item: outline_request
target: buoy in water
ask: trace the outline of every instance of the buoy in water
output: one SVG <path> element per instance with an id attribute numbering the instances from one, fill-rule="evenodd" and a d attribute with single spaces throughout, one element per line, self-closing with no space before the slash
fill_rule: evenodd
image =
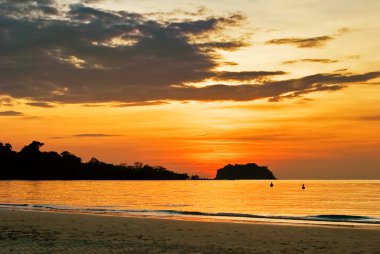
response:
<path id="1" fill-rule="evenodd" d="M 273 183 L 271 181 L 270 186 L 271 187 L 273 187 Z"/>
<path id="2" fill-rule="evenodd" d="M 302 187 L 303 191 L 305 189 L 305 185 L 303 183 Z"/>

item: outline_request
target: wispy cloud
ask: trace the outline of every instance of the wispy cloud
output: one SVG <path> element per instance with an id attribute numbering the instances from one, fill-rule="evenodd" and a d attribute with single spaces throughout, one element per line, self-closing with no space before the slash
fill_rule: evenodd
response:
<path id="1" fill-rule="evenodd" d="M 49 138 L 52 139 L 59 139 L 76 138 L 99 138 L 112 137 L 116 137 L 121 135 L 104 134 L 100 133 L 83 133 L 81 134 L 77 134 L 69 136 L 53 136 Z"/>
<path id="2" fill-rule="evenodd" d="M 81 138 L 84 137 L 82 138 L 87 137 L 110 137 L 121 136 L 119 135 L 106 134 L 96 133 L 86 133 L 82 134 L 76 134 L 72 136 L 75 137 L 79 137 Z"/>
<path id="3" fill-rule="evenodd" d="M 132 107 L 147 106 L 162 105 L 169 104 L 169 102 L 163 101 L 142 101 L 140 102 L 136 102 L 124 103 L 113 105 L 115 107 Z"/>
<path id="4" fill-rule="evenodd" d="M 329 59 L 310 58 L 306 58 L 308 59 L 302 59 L 292 60 L 281 62 L 284 64 L 293 64 L 302 62 L 319 63 L 328 64 L 332 63 L 336 63 L 338 62 L 337 60 Z"/>
<path id="5" fill-rule="evenodd" d="M 49 103 L 45 102 L 28 102 L 30 103 L 26 103 L 26 105 L 37 107 L 51 108 L 55 107 L 55 106 Z"/>
<path id="6" fill-rule="evenodd" d="M 11 111 L 0 111 L 0 116 L 21 116 L 24 114 L 21 112 L 15 111 L 9 110 Z"/>
<path id="7" fill-rule="evenodd" d="M 316 37 L 308 37 L 310 38 L 296 37 L 282 38 L 274 39 L 266 41 L 266 44 L 273 44 L 277 45 L 288 44 L 293 45 L 299 48 L 319 48 L 325 46 L 325 45 L 328 41 L 333 40 L 333 37 L 329 36 L 320 36 Z"/>
<path id="8" fill-rule="evenodd" d="M 380 121 L 380 114 L 376 115 L 363 116 L 359 118 L 360 120 L 371 121 Z"/>
<path id="9" fill-rule="evenodd" d="M 303 78 L 278 81 L 269 81 L 258 84 L 226 85 L 224 84 L 213 85 L 200 88 L 192 87 L 180 87 L 170 89 L 170 94 L 167 93 L 159 95 L 174 100 L 201 100 L 205 101 L 214 100 L 227 100 L 242 101 L 268 98 L 272 98 L 271 101 L 275 101 L 279 98 L 284 98 L 297 97 L 303 94 L 321 91 L 334 91 L 342 89 L 353 83 L 366 81 L 380 77 L 380 72 L 369 72 L 369 73 L 350 75 L 345 75 L 341 73 L 325 74 L 317 74 L 303 77 Z"/>
<path id="10" fill-rule="evenodd" d="M 337 30 L 337 35 L 343 35 L 347 33 L 353 32 L 354 31 L 358 29 L 346 28 L 348 27 L 343 27 Z"/>
<path id="11" fill-rule="evenodd" d="M 0 96 L 0 106 L 5 106 L 9 107 L 14 106 L 15 102 L 14 101 L 11 97 L 5 96 Z"/>
<path id="12" fill-rule="evenodd" d="M 218 80 L 234 80 L 247 81 L 265 77 L 288 74 L 286 72 L 280 71 L 251 71 L 231 72 L 226 71 L 222 72 L 216 72 L 214 77 L 213 78 L 213 79 Z"/>
<path id="13" fill-rule="evenodd" d="M 38 116 L 25 116 L 20 119 L 27 120 L 36 120 L 43 119 L 46 117 Z"/>
<path id="14" fill-rule="evenodd" d="M 187 16 L 191 17 L 208 16 L 211 11 L 205 7 L 203 6 L 199 6 L 194 10 L 186 10 L 179 8 L 172 11 L 164 12 L 154 12 L 146 13 L 146 15 L 155 17 L 160 18 L 167 19 L 168 17 Z"/>

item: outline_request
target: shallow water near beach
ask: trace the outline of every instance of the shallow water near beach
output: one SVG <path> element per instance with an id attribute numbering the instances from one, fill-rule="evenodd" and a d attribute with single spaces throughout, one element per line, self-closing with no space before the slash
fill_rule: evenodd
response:
<path id="1" fill-rule="evenodd" d="M 349 225 L 365 225 L 380 226 L 380 180 L 374 180 L 339 180 L 335 181 L 311 180 L 304 181 L 298 180 L 279 180 L 273 181 L 274 187 L 270 187 L 270 181 L 264 180 L 241 180 L 237 181 L 0 181 L 0 208 L 6 208 L 83 213 L 106 214 L 120 216 L 148 216 L 168 218 L 197 219 L 212 219 L 228 221 L 242 221 L 246 222 L 255 221 L 318 224 Z M 305 190 L 300 189 L 305 184 Z"/>

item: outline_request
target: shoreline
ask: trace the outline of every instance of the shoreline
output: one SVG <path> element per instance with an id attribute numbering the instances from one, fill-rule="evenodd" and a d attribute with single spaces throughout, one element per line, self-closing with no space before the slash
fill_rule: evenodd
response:
<path id="1" fill-rule="evenodd" d="M 98 214 L 82 214 L 62 212 L 18 210 L 14 209 L 0 209 L 0 253 L 31 253 L 52 252 L 67 253 L 85 251 L 93 253 L 235 253 L 376 253 L 380 250 L 380 230 L 376 228 L 348 227 L 337 227 L 314 225 L 275 224 L 258 222 L 252 223 L 235 223 L 220 221 L 181 220 L 168 218 L 117 216 Z"/>
<path id="2" fill-rule="evenodd" d="M 156 210 L 128 210 L 128 212 L 121 210 L 92 209 L 76 208 L 54 208 L 50 206 L 44 207 L 40 205 L 35 206 L 31 206 L 27 204 L 0 204 L 0 209 L 32 212 L 62 213 L 73 214 L 79 214 L 99 216 L 127 217 L 136 218 L 146 218 L 170 220 L 216 222 L 226 223 L 259 224 L 279 225 L 300 226 L 333 227 L 331 228 L 358 228 L 380 230 L 380 224 L 378 223 L 354 221 L 342 221 L 310 219 L 310 216 L 300 217 L 299 218 L 292 216 L 262 216 L 258 215 L 248 216 L 239 216 L 237 213 L 235 217 L 233 213 L 226 213 L 229 215 L 214 213 L 216 214 L 199 212 L 183 211 L 176 212 L 175 210 L 166 211 Z"/>

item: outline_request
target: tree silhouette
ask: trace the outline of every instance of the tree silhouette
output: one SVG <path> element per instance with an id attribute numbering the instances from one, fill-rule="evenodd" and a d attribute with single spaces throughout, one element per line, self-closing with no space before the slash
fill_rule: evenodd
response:
<path id="1" fill-rule="evenodd" d="M 4 146 L 4 144 L 0 142 L 0 175 L 4 175 L 5 178 L 12 178 L 13 175 L 11 170 L 6 170 L 12 167 L 12 166 L 17 165 L 17 152 L 13 151 L 12 152 L 12 148 L 11 144 L 7 143 Z"/>
<path id="2" fill-rule="evenodd" d="M 83 163 L 81 158 L 67 151 L 65 151 L 60 154 L 54 151 L 45 152 L 41 152 L 41 148 L 44 144 L 38 141 L 33 141 L 32 143 L 24 147 L 18 152 L 12 151 L 12 145 L 0 143 L 0 179 L 46 180 L 86 180 L 90 179 L 97 180 L 130 180 L 134 179 L 143 180 L 180 180 L 189 179 L 188 175 L 173 172 L 159 166 L 151 166 L 138 161 L 132 165 L 122 164 L 124 165 L 115 165 L 102 162 L 95 158 L 91 158 L 87 163 Z"/>
<path id="3" fill-rule="evenodd" d="M 28 145 L 23 147 L 20 152 L 21 155 L 30 156 L 35 156 L 41 153 L 40 150 L 40 149 L 44 144 L 40 142 L 36 141 L 33 141 L 32 143 Z"/>

